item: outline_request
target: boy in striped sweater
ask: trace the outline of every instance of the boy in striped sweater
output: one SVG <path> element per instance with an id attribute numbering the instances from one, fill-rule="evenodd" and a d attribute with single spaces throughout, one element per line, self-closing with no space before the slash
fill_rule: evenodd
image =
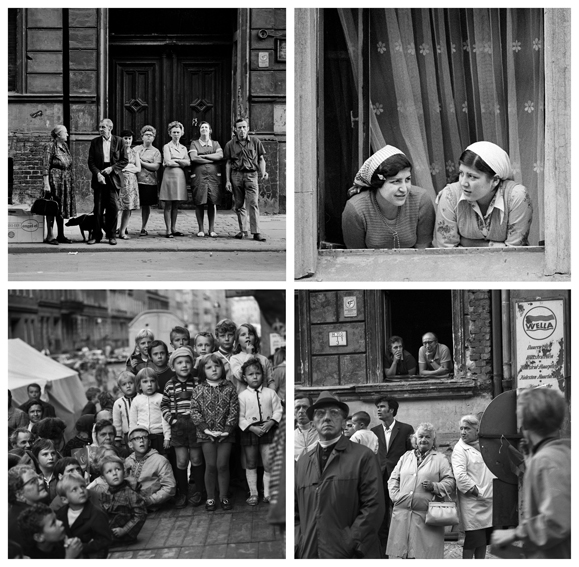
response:
<path id="1" fill-rule="evenodd" d="M 164 418 L 171 428 L 171 446 L 175 448 L 176 462 L 174 473 L 178 491 L 175 507 L 182 508 L 187 505 L 188 489 L 187 468 L 191 460 L 191 471 L 197 491 L 191 498 L 192 505 L 199 505 L 205 500 L 204 478 L 202 449 L 197 440 L 196 429 L 191 418 L 190 411 L 191 399 L 196 383 L 192 375 L 193 362 L 193 355 L 189 347 L 179 347 L 170 355 L 169 366 L 175 373 L 175 377 L 167 382 L 161 403 L 161 410 Z"/>

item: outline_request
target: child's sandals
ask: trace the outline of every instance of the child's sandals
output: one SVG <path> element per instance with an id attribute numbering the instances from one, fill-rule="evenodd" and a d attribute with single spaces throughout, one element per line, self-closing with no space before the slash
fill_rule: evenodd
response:
<path id="1" fill-rule="evenodd" d="M 223 510 L 227 511 L 232 509 L 232 505 L 230 501 L 226 498 L 222 499 L 221 499 L 220 503 Z"/>
<path id="2" fill-rule="evenodd" d="M 208 499 L 205 504 L 205 507 L 206 511 L 211 512 L 215 511 L 216 509 L 216 503 L 214 499 Z"/>
<path id="3" fill-rule="evenodd" d="M 197 234 L 197 237 L 204 237 L 205 235 L 203 231 L 199 231 Z"/>

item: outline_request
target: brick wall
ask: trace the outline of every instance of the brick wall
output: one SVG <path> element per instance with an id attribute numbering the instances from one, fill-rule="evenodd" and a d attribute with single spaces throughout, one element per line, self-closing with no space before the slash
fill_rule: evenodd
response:
<path id="1" fill-rule="evenodd" d="M 476 380 L 478 389 L 482 392 L 490 392 L 492 387 L 492 370 L 491 315 L 491 298 L 490 291 L 469 291 L 467 292 L 468 304 L 468 335 L 466 340 L 465 349 L 467 372 L 468 377 Z"/>
<path id="2" fill-rule="evenodd" d="M 12 203 L 17 204 L 30 204 L 42 195 L 43 185 L 42 175 L 43 171 L 43 155 L 44 147 L 49 141 L 50 137 L 42 133 L 11 133 L 9 137 L 9 155 L 13 160 L 13 184 Z"/>

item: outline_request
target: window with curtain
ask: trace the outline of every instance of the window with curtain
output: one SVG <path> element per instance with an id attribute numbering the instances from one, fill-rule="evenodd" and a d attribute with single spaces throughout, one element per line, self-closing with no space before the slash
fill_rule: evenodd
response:
<path id="1" fill-rule="evenodd" d="M 369 20 L 369 54 L 360 54 L 355 22 L 360 15 L 359 9 L 338 9 L 339 17 L 353 70 L 360 64 L 370 66 L 369 103 L 371 107 L 369 123 L 372 152 L 389 143 L 406 152 L 413 165 L 413 183 L 429 191 L 433 199 L 448 183 L 457 180 L 458 159 L 465 148 L 475 141 L 487 140 L 501 146 L 510 156 L 516 181 L 525 185 L 533 202 L 534 216 L 528 243 L 535 246 L 544 240 L 543 215 L 544 155 L 544 87 L 543 10 L 538 9 L 372 9 Z M 340 96 L 340 91 L 326 92 L 326 105 L 333 96 Z"/>

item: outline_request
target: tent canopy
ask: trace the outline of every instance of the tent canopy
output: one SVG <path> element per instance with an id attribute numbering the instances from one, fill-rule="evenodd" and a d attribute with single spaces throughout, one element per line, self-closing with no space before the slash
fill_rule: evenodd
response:
<path id="1" fill-rule="evenodd" d="M 8 374 L 9 382 L 8 386 L 11 391 L 14 405 L 18 406 L 28 401 L 27 386 L 32 383 L 38 383 L 41 387 L 43 393 L 41 398 L 54 406 L 57 417 L 63 419 L 68 426 L 64 437 L 68 439 L 73 436 L 74 425 L 86 403 L 84 388 L 77 372 L 59 363 L 44 355 L 20 339 L 9 339 L 9 370 Z"/>

